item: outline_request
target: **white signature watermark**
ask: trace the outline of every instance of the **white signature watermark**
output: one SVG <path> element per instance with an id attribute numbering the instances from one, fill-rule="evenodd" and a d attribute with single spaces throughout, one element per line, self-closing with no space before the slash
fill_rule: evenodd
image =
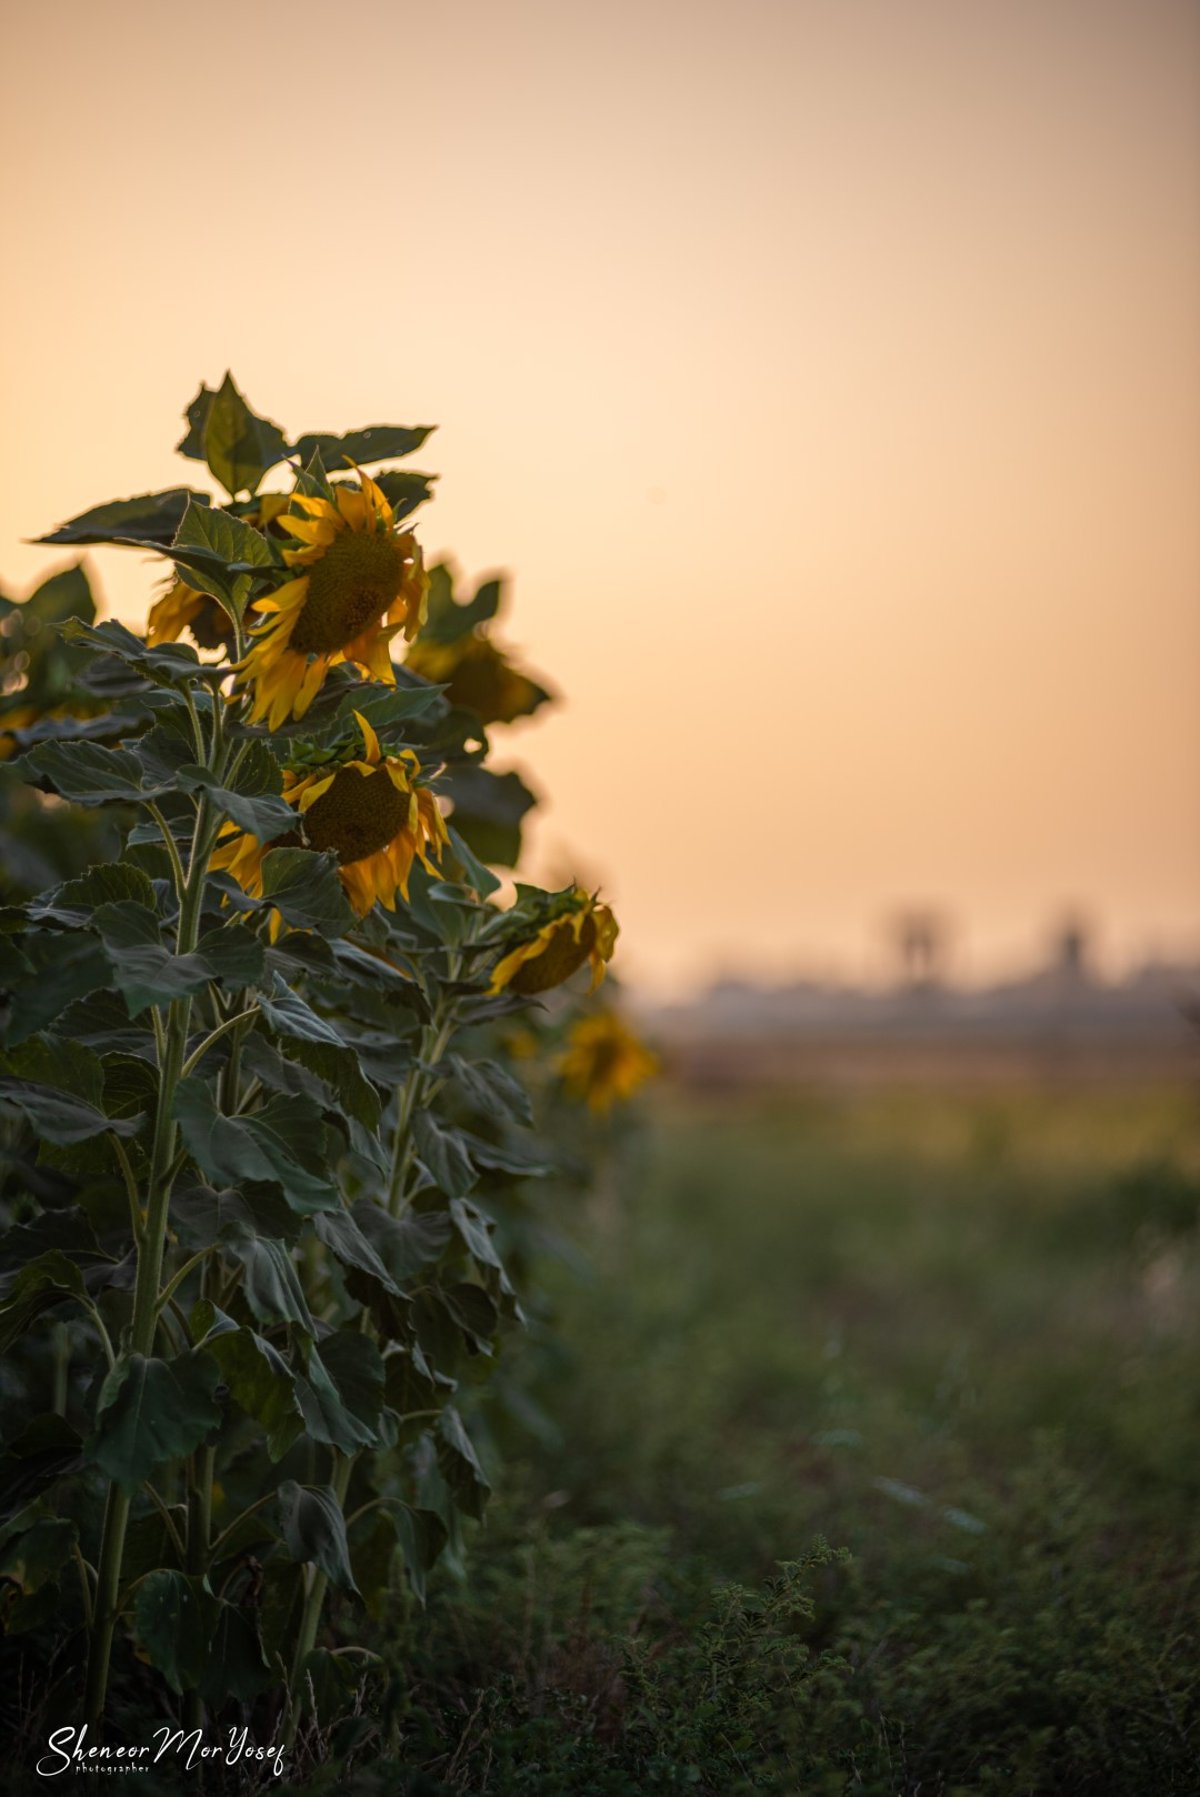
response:
<path id="1" fill-rule="evenodd" d="M 88 1726 L 54 1729 L 47 1738 L 48 1752 L 35 1764 L 38 1775 L 51 1778 L 68 1771 L 121 1773 L 145 1771 L 171 1754 L 188 1771 L 203 1763 L 217 1761 L 231 1766 L 241 1762 L 271 1762 L 273 1776 L 283 1776 L 283 1745 L 264 1746 L 250 1740 L 247 1727 L 229 1729 L 227 1741 L 206 1741 L 202 1730 L 173 1729 L 168 1725 L 152 1733 L 150 1743 L 128 1744 L 87 1744 Z"/>

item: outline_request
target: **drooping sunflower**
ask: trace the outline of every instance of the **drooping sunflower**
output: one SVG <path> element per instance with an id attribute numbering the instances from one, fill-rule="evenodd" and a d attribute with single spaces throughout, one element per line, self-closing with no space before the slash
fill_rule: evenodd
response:
<path id="1" fill-rule="evenodd" d="M 353 909 L 363 917 L 377 901 L 394 910 L 398 892 L 407 898 L 412 865 L 418 859 L 432 874 L 449 837 L 433 791 L 421 781 L 422 766 L 412 750 L 384 756 L 373 728 L 361 714 L 355 713 L 363 738 L 365 756 L 313 768 L 285 770 L 283 796 L 297 812 L 297 832 L 268 844 L 232 824 L 227 824 L 209 865 L 216 871 L 227 871 L 249 894 L 262 896 L 262 861 L 272 847 L 289 845 L 336 852 L 341 880 Z"/>
<path id="2" fill-rule="evenodd" d="M 599 986 L 614 950 L 619 928 L 611 909 L 577 886 L 563 895 L 567 906 L 530 938 L 501 959 L 494 968 L 489 992 L 494 996 L 507 987 L 524 996 L 533 996 L 563 983 L 588 962 L 592 970 L 591 992 Z"/>
<path id="3" fill-rule="evenodd" d="M 506 653 L 484 635 L 470 634 L 449 644 L 421 637 L 410 647 L 405 666 L 432 682 L 444 685 L 449 702 L 473 710 L 483 724 L 508 723 L 527 715 L 551 698 L 551 694 L 508 660 Z"/>
<path id="4" fill-rule="evenodd" d="M 597 1113 L 606 1113 L 616 1101 L 627 1102 L 637 1088 L 659 1071 L 658 1058 L 614 1010 L 604 1009 L 579 1017 L 570 1028 L 567 1045 L 558 1062 L 558 1072 L 567 1091 Z"/>
<path id="5" fill-rule="evenodd" d="M 188 630 L 199 648 L 209 650 L 229 647 L 235 640 L 234 625 L 227 612 L 214 597 L 191 588 L 180 580 L 174 580 L 152 606 L 147 618 L 146 641 L 150 648 L 177 641 Z"/>
<path id="6" fill-rule="evenodd" d="M 273 730 L 289 717 L 303 718 L 333 665 L 349 661 L 380 682 L 395 684 L 389 642 L 400 631 L 411 642 L 424 617 L 428 585 L 418 544 L 411 532 L 396 530 L 393 508 L 375 482 L 359 470 L 357 488 L 345 480 L 336 484 L 333 501 L 296 493 L 291 498 L 292 509 L 276 521 L 304 546 L 283 551 L 288 566 L 301 570 L 295 578 L 256 604 L 267 620 L 254 631 L 254 642 L 239 668 L 239 683 L 252 689 L 251 723 L 265 719 Z"/>

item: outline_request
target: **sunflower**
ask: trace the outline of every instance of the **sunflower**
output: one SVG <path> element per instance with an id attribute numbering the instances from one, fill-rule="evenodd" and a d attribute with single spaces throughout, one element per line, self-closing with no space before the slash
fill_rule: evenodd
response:
<path id="1" fill-rule="evenodd" d="M 448 840 L 446 827 L 430 787 L 419 783 L 422 767 L 412 750 L 385 757 L 372 727 L 361 714 L 355 713 L 363 738 L 365 757 L 284 774 L 283 796 L 297 812 L 297 832 L 266 844 L 231 823 L 226 825 L 210 864 L 214 871 L 227 871 L 249 894 L 262 896 L 262 863 L 271 846 L 300 845 L 337 854 L 341 882 L 355 911 L 363 917 L 377 901 L 394 910 L 398 891 L 407 899 L 412 864 L 417 859 L 431 873 Z"/>
<path id="2" fill-rule="evenodd" d="M 550 693 L 512 664 L 505 653 L 486 636 L 470 634 L 452 643 L 440 643 L 421 636 L 412 646 L 406 659 L 406 666 L 429 681 L 444 685 L 450 703 L 473 710 L 483 724 L 508 723 L 529 714 L 551 697 Z"/>
<path id="3" fill-rule="evenodd" d="M 377 484 L 359 470 L 357 488 L 345 481 L 335 484 L 333 501 L 296 493 L 290 499 L 296 510 L 281 515 L 277 522 L 304 546 L 284 550 L 284 561 L 301 572 L 270 596 L 257 601 L 259 612 L 270 615 L 255 632 L 253 645 L 239 667 L 239 681 L 252 689 L 251 723 L 265 718 L 273 730 L 289 717 L 303 718 L 333 665 L 349 661 L 380 682 L 396 684 L 390 651 L 390 639 L 401 630 L 410 642 L 424 620 L 428 583 L 414 536 L 396 529 L 393 509 Z"/>
<path id="4" fill-rule="evenodd" d="M 614 1010 L 598 1010 L 576 1020 L 569 1032 L 567 1045 L 559 1060 L 557 1069 L 568 1093 L 586 1102 L 590 1111 L 606 1113 L 616 1101 L 627 1101 L 640 1084 L 658 1073 L 659 1060 Z"/>
<path id="5" fill-rule="evenodd" d="M 540 928 L 536 934 L 501 959 L 493 971 L 489 994 L 495 996 L 507 986 L 524 997 L 539 994 L 565 982 L 587 962 L 592 969 L 591 992 L 598 988 L 614 950 L 619 927 L 611 909 L 577 886 L 565 896 L 569 907 Z"/>
<path id="6" fill-rule="evenodd" d="M 177 641 L 185 630 L 189 630 L 198 647 L 207 650 L 227 648 L 235 641 L 235 630 L 231 617 L 214 597 L 189 587 L 182 581 L 174 580 L 152 606 L 147 619 L 146 640 L 150 648 Z"/>

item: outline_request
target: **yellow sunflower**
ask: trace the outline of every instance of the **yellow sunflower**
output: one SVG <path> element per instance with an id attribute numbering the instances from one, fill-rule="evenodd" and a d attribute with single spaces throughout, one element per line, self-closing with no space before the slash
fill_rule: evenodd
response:
<path id="1" fill-rule="evenodd" d="M 616 1101 L 627 1101 L 639 1086 L 659 1071 L 659 1060 L 615 1011 L 601 1010 L 580 1017 L 569 1030 L 567 1046 L 558 1062 L 558 1072 L 568 1092 L 586 1102 L 592 1112 L 606 1113 Z"/>
<path id="2" fill-rule="evenodd" d="M 146 640 L 149 647 L 176 642 L 187 629 L 200 649 L 213 650 L 233 645 L 235 635 L 233 622 L 225 610 L 214 597 L 191 588 L 177 579 L 170 584 L 162 595 L 152 606 L 147 619 Z"/>
<path id="3" fill-rule="evenodd" d="M 372 727 L 361 714 L 355 713 L 363 738 L 365 757 L 309 770 L 285 770 L 283 796 L 297 812 L 297 833 L 267 844 L 232 823 L 226 825 L 210 864 L 214 871 L 228 871 L 247 893 L 262 896 L 262 862 L 272 846 L 299 845 L 336 852 L 341 880 L 353 908 L 362 917 L 379 901 L 388 909 L 395 909 L 397 891 L 407 898 L 412 864 L 417 859 L 432 873 L 449 838 L 433 792 L 419 781 L 422 767 L 412 750 L 385 757 Z"/>
<path id="4" fill-rule="evenodd" d="M 277 522 L 304 545 L 283 551 L 287 564 L 302 572 L 257 605 L 267 617 L 239 668 L 239 682 L 252 689 L 251 723 L 265 718 L 273 730 L 289 717 L 303 718 L 333 665 L 349 661 L 377 680 L 395 685 L 390 649 L 391 638 L 401 631 L 410 642 L 424 620 L 428 583 L 413 533 L 396 530 L 393 509 L 376 483 L 359 470 L 357 488 L 345 481 L 336 484 L 333 501 L 294 493 L 290 504 L 299 509 L 282 514 Z"/>
<path id="5" fill-rule="evenodd" d="M 619 926 L 610 908 L 577 886 L 569 895 L 570 908 L 543 926 L 536 935 L 501 959 L 493 971 L 489 994 L 494 996 L 507 987 L 524 996 L 533 996 L 561 984 L 588 962 L 592 968 L 591 992 L 600 984 L 615 947 Z"/>

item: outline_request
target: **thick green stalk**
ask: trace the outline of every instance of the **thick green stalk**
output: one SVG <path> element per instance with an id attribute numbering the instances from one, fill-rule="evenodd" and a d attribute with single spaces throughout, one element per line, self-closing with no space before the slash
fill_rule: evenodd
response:
<path id="1" fill-rule="evenodd" d="M 166 1027 L 150 1160 L 145 1227 L 139 1240 L 129 1350 L 145 1357 L 152 1355 L 156 1331 L 171 1186 L 170 1171 L 175 1153 L 174 1099 L 185 1056 L 191 1009 L 190 998 L 171 1003 Z M 108 1494 L 99 1564 L 94 1618 L 91 1632 L 85 1700 L 85 1719 L 96 1734 L 100 1730 L 108 1681 L 113 1636 L 117 1619 L 125 1539 L 131 1502 L 129 1493 L 112 1483 Z M 189 954 L 196 945 L 207 855 L 208 807 L 203 797 L 198 809 L 188 878 L 181 899 L 176 952 Z"/>

